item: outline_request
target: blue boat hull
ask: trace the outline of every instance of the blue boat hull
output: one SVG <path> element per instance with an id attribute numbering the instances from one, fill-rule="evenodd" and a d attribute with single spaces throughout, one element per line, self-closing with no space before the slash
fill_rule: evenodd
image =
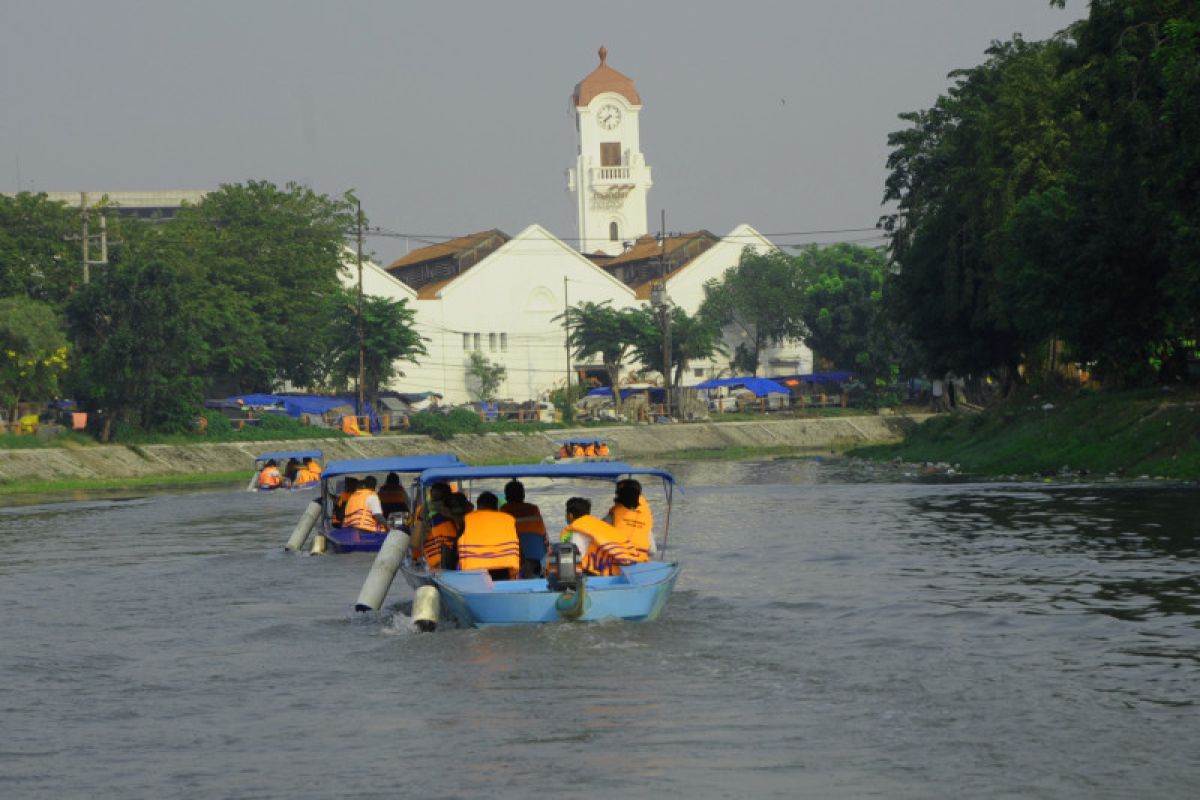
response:
<path id="1" fill-rule="evenodd" d="M 616 619 L 631 621 L 650 621 L 659 616 L 671 593 L 681 568 L 677 563 L 649 562 L 623 567 L 621 575 L 609 577 L 588 576 L 581 607 L 559 609 L 570 604 L 561 592 L 550 591 L 544 578 L 508 581 L 493 581 L 485 571 L 436 571 L 430 574 L 407 563 L 403 568 L 406 580 L 413 587 L 432 584 L 437 588 L 445 611 L 464 625 L 475 627 L 550 623 L 562 620 L 593 621 Z"/>
<path id="2" fill-rule="evenodd" d="M 386 538 L 387 532 L 377 533 L 368 532 L 355 528 L 334 528 L 324 534 L 327 541 L 327 548 L 333 552 L 338 553 L 367 552 L 378 552 Z"/>

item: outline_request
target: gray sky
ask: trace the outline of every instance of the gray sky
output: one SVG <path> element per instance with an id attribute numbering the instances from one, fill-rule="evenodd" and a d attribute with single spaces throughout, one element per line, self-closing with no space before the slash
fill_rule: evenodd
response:
<path id="1" fill-rule="evenodd" d="M 1044 39 L 1087 13 L 1084 0 L 1069 0 L 1066 10 L 1051 9 L 1047 0 L 697 0 L 693 2 L 285 2 L 281 0 L 198 2 L 73 2 L 0 0 L 0 190 L 202 189 L 245 180 L 297 181 L 332 195 L 355 188 L 373 225 L 417 236 L 445 237 L 498 227 L 512 235 L 535 221 L 572 243 L 578 233 L 563 171 L 573 164 L 575 137 L 568 99 L 575 84 L 598 65 L 597 48 L 607 45 L 609 65 L 634 79 L 643 100 L 640 142 L 656 183 L 649 196 L 651 231 L 665 208 L 668 230 L 725 233 L 742 221 L 767 234 L 873 226 L 881 211 L 887 133 L 900 127 L 896 114 L 929 106 L 946 87 L 949 70 L 979 64 L 990 41 L 1020 32 L 1028 39 Z M 369 246 L 386 262 L 406 251 L 403 239 L 371 238 Z M 864 234 L 771 237 L 782 243 L 861 238 Z"/>

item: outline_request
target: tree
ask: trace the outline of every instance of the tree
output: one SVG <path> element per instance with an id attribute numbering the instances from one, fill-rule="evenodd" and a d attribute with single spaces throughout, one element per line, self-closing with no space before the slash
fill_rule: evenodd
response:
<path id="1" fill-rule="evenodd" d="M 570 308 L 553 319 L 561 321 L 565 318 L 568 331 L 568 343 L 575 359 L 584 359 L 598 353 L 609 377 L 615 405 L 620 406 L 619 384 L 621 368 L 633 351 L 641 328 L 645 323 L 644 317 L 635 309 L 614 310 L 607 301 L 600 303 L 586 301 Z"/>
<path id="2" fill-rule="evenodd" d="M 683 375 L 691 361 L 709 359 L 719 353 L 723 354 L 727 351 L 721 337 L 721 326 L 717 321 L 703 314 L 689 315 L 681 308 L 675 305 L 671 309 L 671 369 L 674 377 L 670 379 L 663 368 L 663 330 L 655 310 L 647 305 L 636 310 L 642 318 L 634 328 L 635 333 L 634 354 L 640 362 L 648 368 L 656 370 L 663 376 L 664 385 L 670 382 L 678 389 L 682 384 Z"/>
<path id="3" fill-rule="evenodd" d="M 898 333 L 887 318 L 883 302 L 883 285 L 887 267 L 885 255 L 880 251 L 849 244 L 839 244 L 826 248 L 808 247 L 799 258 L 807 277 L 807 286 L 798 312 L 808 332 L 806 342 L 816 354 L 832 362 L 837 368 L 853 372 L 874 398 L 898 377 L 902 345 Z"/>
<path id="4" fill-rule="evenodd" d="M 223 185 L 194 206 L 182 208 L 175 220 L 140 240 L 140 244 L 151 247 L 177 270 L 195 276 L 197 294 L 191 301 L 203 309 L 198 318 L 204 340 L 210 344 L 210 360 L 204 371 L 207 379 L 233 390 L 271 389 L 285 383 L 303 387 L 317 385 L 328 376 L 329 360 L 320 345 L 341 332 L 336 320 L 326 316 L 340 299 L 339 273 L 345 269 L 344 233 L 352 227 L 353 215 L 349 202 L 319 194 L 291 182 L 282 189 L 267 181 Z"/>
<path id="5" fill-rule="evenodd" d="M 57 394 L 59 377 L 67 368 L 67 344 L 58 315 L 47 303 L 21 298 L 0 298 L 0 406 L 7 410 L 10 422 L 17 419 L 17 405 L 23 400 L 38 400 L 49 399 Z"/>
<path id="6" fill-rule="evenodd" d="M 477 385 L 472 391 L 478 401 L 491 401 L 496 399 L 497 391 L 507 376 L 507 369 L 503 364 L 492 364 L 483 353 L 473 350 L 470 354 L 467 369 L 468 375 L 474 379 Z"/>
<path id="7" fill-rule="evenodd" d="M 22 296 L 60 307 L 74 285 L 82 280 L 79 241 L 70 241 L 70 237 L 79 235 L 79 216 L 62 203 L 49 201 L 45 195 L 22 192 L 12 197 L 0 195 L 0 296 Z"/>
<path id="8" fill-rule="evenodd" d="M 380 297 L 365 295 L 363 299 L 364 393 L 371 403 L 377 399 L 379 390 L 394 378 L 403 375 L 399 362 L 416 362 L 417 357 L 427 353 L 423 339 L 415 330 L 415 310 L 409 307 L 406 299 L 395 301 Z M 323 317 L 331 322 L 329 338 L 324 342 L 329 357 L 326 369 L 315 363 L 313 368 L 315 376 L 326 375 L 325 379 L 313 378 L 314 382 L 327 382 L 341 391 L 357 382 L 359 349 L 356 294 L 346 290 L 338 290 L 324 307 Z"/>
<path id="9" fill-rule="evenodd" d="M 749 348 L 738 347 L 744 364 L 752 375 L 757 373 L 762 347 L 805 335 L 803 326 L 796 314 L 797 305 L 803 291 L 803 276 L 792 259 L 777 250 L 762 254 L 747 248 L 737 266 L 728 269 L 721 278 L 710 281 L 704 285 L 705 298 L 699 313 L 706 319 L 715 321 L 722 326 L 732 325 L 747 335 L 752 343 Z"/>
<path id="10" fill-rule="evenodd" d="M 162 261 L 127 252 L 72 296 L 67 307 L 68 328 L 77 353 L 77 366 L 71 375 L 72 389 L 88 410 L 105 412 L 101 441 L 109 441 L 115 422 L 149 430 L 184 430 L 200 407 L 202 380 L 195 373 L 205 362 L 207 352 L 193 299 L 198 287 Z"/>

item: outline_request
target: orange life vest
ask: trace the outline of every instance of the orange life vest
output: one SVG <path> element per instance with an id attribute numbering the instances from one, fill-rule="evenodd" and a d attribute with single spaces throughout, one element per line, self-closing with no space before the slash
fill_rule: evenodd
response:
<path id="1" fill-rule="evenodd" d="M 444 519 L 429 531 L 422 546 L 423 555 L 428 569 L 440 568 L 442 563 L 442 549 L 443 545 L 453 548 L 458 540 L 458 532 L 452 520 Z"/>
<path id="2" fill-rule="evenodd" d="M 319 462 L 314 459 L 308 464 L 308 469 L 319 479 L 322 472 L 322 467 Z"/>
<path id="3" fill-rule="evenodd" d="M 466 515 L 464 532 L 459 540 L 459 568 L 463 570 L 486 569 L 507 569 L 514 577 L 520 566 L 519 543 L 515 519 L 507 513 L 488 510 L 476 510 Z"/>
<path id="4" fill-rule="evenodd" d="M 566 445 L 564 445 L 559 447 L 558 454 L 557 458 L 567 458 L 571 456 Z"/>
<path id="5" fill-rule="evenodd" d="M 348 435 L 358 436 L 362 435 L 359 427 L 357 418 L 355 416 L 347 415 L 342 417 L 341 424 L 341 430 Z"/>
<path id="6" fill-rule="evenodd" d="M 301 467 L 293 480 L 293 486 L 298 486 L 315 482 L 319 480 L 319 474 L 311 471 L 308 467 Z"/>
<path id="7" fill-rule="evenodd" d="M 588 457 L 595 457 L 597 454 L 596 448 L 594 444 L 588 444 L 584 449 L 584 455 Z"/>
<path id="8" fill-rule="evenodd" d="M 652 514 L 645 498 L 640 497 L 638 509 L 630 509 L 620 503 L 614 504 L 610 512 L 613 520 L 612 525 L 625 536 L 636 551 L 638 556 L 637 561 L 648 561 L 650 557 L 650 541 L 653 522 Z"/>
<path id="9" fill-rule="evenodd" d="M 258 484 L 260 488 L 276 488 L 280 486 L 282 482 L 282 477 L 278 469 L 272 466 L 267 466 L 259 473 Z"/>
<path id="10" fill-rule="evenodd" d="M 575 444 L 577 445 L 573 445 L 572 452 L 572 457 L 580 457 L 584 455 L 584 450 L 581 445 Z"/>
<path id="11" fill-rule="evenodd" d="M 342 527 L 353 527 L 364 531 L 377 533 L 386 532 L 386 527 L 378 523 L 373 514 L 367 507 L 367 500 L 376 493 L 369 489 L 362 488 L 352 494 L 346 504 Z"/>
<path id="12" fill-rule="evenodd" d="M 608 457 L 610 454 L 610 449 L 607 444 L 601 443 L 597 449 L 597 454 L 602 457 Z"/>
<path id="13" fill-rule="evenodd" d="M 582 559 L 582 567 L 586 572 L 597 575 L 620 575 L 619 567 L 639 562 L 636 550 L 620 530 L 589 514 L 574 519 L 560 534 L 561 541 L 571 541 L 571 533 L 579 533 L 589 537 L 589 543 Z"/>

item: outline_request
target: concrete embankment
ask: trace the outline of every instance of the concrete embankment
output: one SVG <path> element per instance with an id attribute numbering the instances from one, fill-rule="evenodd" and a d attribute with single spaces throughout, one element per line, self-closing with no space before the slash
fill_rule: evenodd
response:
<path id="1" fill-rule="evenodd" d="M 88 447 L 0 450 L 0 481 L 103 479 L 226 473 L 244 469 L 249 476 L 255 455 L 271 451 L 321 449 L 327 461 L 452 451 L 468 463 L 536 462 L 555 451 L 554 440 L 574 436 L 599 436 L 611 442 L 619 459 L 637 462 L 681 451 L 744 448 L 846 449 L 857 445 L 896 442 L 924 417 L 892 416 L 845 417 L 692 424 L 636 426 L 523 433 L 459 435 L 445 442 L 414 435 L 266 442 L 125 446 L 115 445 Z"/>

